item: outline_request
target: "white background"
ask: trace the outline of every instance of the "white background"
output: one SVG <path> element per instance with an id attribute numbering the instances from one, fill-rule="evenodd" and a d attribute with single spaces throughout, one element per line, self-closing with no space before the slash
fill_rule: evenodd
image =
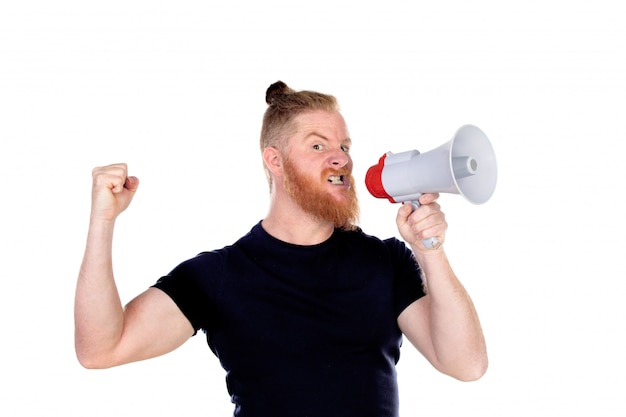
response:
<path id="1" fill-rule="evenodd" d="M 233 242 L 266 214 L 268 196 L 257 144 L 266 88 L 279 78 L 296 89 L 312 89 L 337 95 L 350 128 L 364 231 L 384 237 L 397 235 L 394 221 L 397 205 L 370 197 L 363 184 L 364 173 L 385 151 L 430 150 L 449 140 L 461 124 L 474 123 L 487 133 L 497 153 L 499 174 L 496 192 L 487 204 L 476 206 L 453 194 L 440 199 L 449 222 L 446 250 L 481 315 L 490 353 L 490 369 L 482 380 L 467 385 L 438 374 L 407 344 L 399 365 L 402 416 L 626 416 L 625 350 L 624 162 L 626 78 L 626 13 L 620 1 L 525 1 L 350 2 L 72 1 L 4 1 L 0 7 L 0 288 L 0 381 L 0 414 L 7 416 L 231 416 L 222 370 L 200 334 L 171 355 L 111 370 L 91 371 L 80 368 L 73 351 L 73 293 L 87 229 L 92 167 L 124 160 L 142 182 L 133 204 L 119 219 L 115 240 L 115 268 L 121 295 L 125 303 L 184 259 Z"/>

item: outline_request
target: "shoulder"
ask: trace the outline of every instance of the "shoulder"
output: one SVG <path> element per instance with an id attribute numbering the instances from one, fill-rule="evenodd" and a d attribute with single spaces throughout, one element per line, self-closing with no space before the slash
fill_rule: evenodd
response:
<path id="1" fill-rule="evenodd" d="M 243 256 L 243 249 L 249 246 L 263 244 L 263 234 L 259 223 L 253 227 L 250 231 L 233 243 L 218 249 L 209 250 L 203 251 L 192 257 L 185 260 L 176 266 L 170 273 L 198 274 L 202 274 L 209 271 L 213 272 L 223 264 L 233 260 L 236 262 L 238 257 Z"/>

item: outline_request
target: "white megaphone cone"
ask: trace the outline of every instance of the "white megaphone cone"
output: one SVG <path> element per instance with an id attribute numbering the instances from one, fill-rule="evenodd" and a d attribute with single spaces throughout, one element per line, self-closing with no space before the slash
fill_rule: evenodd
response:
<path id="1" fill-rule="evenodd" d="M 460 194 L 473 204 L 484 204 L 493 194 L 497 180 L 497 167 L 494 151 L 487 137 L 477 126 L 465 125 L 458 130 L 451 140 L 437 148 L 425 153 L 414 150 L 394 154 L 389 152 L 381 157 L 378 164 L 369 168 L 366 175 L 366 187 L 374 197 L 385 198 L 394 203 L 411 203 L 415 208 L 419 207 L 418 199 L 424 193 L 445 193 Z M 436 237 L 422 241 L 426 247 L 435 247 L 438 243 Z"/>

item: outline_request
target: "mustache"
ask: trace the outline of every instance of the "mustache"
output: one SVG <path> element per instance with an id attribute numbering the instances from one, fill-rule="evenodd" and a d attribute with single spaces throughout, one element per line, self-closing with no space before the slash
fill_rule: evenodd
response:
<path id="1" fill-rule="evenodd" d="M 344 176 L 348 178 L 352 179 L 351 171 L 346 168 L 327 168 L 322 171 L 322 177 L 326 178 L 333 175 L 338 176 Z"/>
<path id="2" fill-rule="evenodd" d="M 342 184 L 351 188 L 354 186 L 354 180 L 349 170 L 344 168 L 327 168 L 322 171 L 321 177 L 322 181 L 327 181 L 333 184 Z"/>

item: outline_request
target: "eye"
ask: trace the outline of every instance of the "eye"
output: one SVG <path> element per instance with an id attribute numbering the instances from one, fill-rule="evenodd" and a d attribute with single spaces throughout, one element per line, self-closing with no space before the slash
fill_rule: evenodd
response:
<path id="1" fill-rule="evenodd" d="M 322 150 L 323 148 L 324 147 L 320 144 L 315 144 L 311 147 L 315 150 Z"/>
<path id="2" fill-rule="evenodd" d="M 342 145 L 341 147 L 342 151 L 346 152 L 344 153 L 349 153 L 350 149 L 350 147 L 346 145 Z"/>

